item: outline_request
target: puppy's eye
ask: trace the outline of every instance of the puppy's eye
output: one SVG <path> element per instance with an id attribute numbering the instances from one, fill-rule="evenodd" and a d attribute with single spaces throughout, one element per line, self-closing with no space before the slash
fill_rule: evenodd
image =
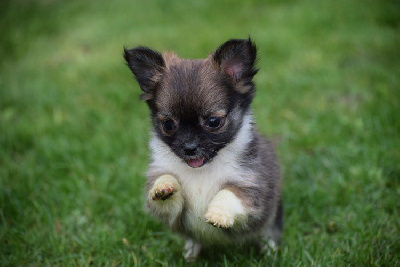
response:
<path id="1" fill-rule="evenodd" d="M 212 116 L 213 117 L 210 117 L 205 120 L 205 124 L 206 128 L 207 128 L 212 131 L 212 130 L 216 130 L 223 126 L 224 122 L 224 118 Z"/>
<path id="2" fill-rule="evenodd" d="M 174 122 L 172 119 L 166 119 L 161 122 L 163 129 L 167 134 L 171 134 L 175 131 L 176 127 L 175 123 Z"/>

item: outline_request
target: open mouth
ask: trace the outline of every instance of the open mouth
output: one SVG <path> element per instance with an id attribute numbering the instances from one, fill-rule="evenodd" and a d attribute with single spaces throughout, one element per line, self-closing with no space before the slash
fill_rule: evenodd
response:
<path id="1" fill-rule="evenodd" d="M 203 166 L 205 161 L 204 158 L 205 157 L 200 157 L 202 158 L 194 159 L 190 159 L 186 161 L 189 166 L 193 168 L 197 168 Z"/>

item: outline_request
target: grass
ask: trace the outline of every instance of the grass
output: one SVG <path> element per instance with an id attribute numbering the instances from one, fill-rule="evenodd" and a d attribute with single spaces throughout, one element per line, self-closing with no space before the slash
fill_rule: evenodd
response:
<path id="1" fill-rule="evenodd" d="M 258 43 L 261 70 L 256 77 L 258 92 L 253 107 L 259 128 L 276 142 L 284 174 L 285 229 L 282 245 L 276 255 L 258 255 L 254 250 L 222 249 L 204 252 L 198 264 L 211 266 L 314 265 L 375 265 L 400 266 L 400 51 L 400 5 L 398 1 L 355 0 L 319 1 L 193 1 L 65 1 L 49 0 L 27 1 L 18 0 L 0 2 L 0 266 L 43 265 L 184 265 L 181 255 L 182 240 L 145 212 L 143 206 L 145 175 L 149 152 L 146 144 L 150 125 L 146 105 L 138 100 L 139 89 L 122 59 L 122 46 L 147 45 L 159 50 L 173 50 L 183 57 L 203 57 L 229 38 L 246 38 L 249 34 Z"/>

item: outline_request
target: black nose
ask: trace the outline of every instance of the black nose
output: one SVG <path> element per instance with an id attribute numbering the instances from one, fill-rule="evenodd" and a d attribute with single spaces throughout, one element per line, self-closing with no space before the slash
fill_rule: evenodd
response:
<path id="1" fill-rule="evenodd" d="M 197 150 L 197 144 L 193 142 L 189 142 L 191 143 L 185 143 L 184 146 L 183 150 L 186 155 L 191 156 L 195 155 Z"/>

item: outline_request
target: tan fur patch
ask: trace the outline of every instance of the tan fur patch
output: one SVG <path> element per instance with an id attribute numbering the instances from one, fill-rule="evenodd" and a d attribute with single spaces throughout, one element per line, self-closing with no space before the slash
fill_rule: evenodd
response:
<path id="1" fill-rule="evenodd" d="M 162 54 L 167 68 L 171 67 L 170 66 L 178 64 L 180 61 L 181 63 L 181 58 L 174 53 L 172 52 L 165 52 Z"/>

